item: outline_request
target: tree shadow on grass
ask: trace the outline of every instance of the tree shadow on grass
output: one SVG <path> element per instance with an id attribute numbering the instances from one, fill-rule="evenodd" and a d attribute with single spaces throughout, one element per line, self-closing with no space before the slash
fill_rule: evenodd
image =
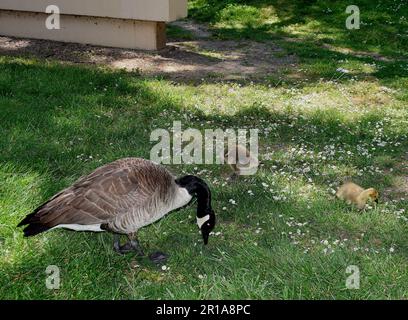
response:
<path id="1" fill-rule="evenodd" d="M 165 77 L 170 80 L 181 83 L 194 84 L 202 83 L 205 78 L 205 82 L 238 81 L 244 83 L 249 80 L 258 80 L 269 74 L 274 73 L 296 62 L 295 56 L 277 56 L 281 50 L 272 43 L 266 44 L 251 42 L 245 42 L 195 39 L 188 41 L 181 41 L 171 42 L 162 50 L 154 52 L 115 48 L 110 48 L 68 43 L 63 43 L 43 40 L 19 39 L 4 37 L 0 39 L 0 54 L 21 57 L 32 57 L 56 61 L 80 64 L 93 64 L 106 66 L 116 69 L 122 69 L 152 77 Z"/>
<path id="2" fill-rule="evenodd" d="M 290 143 L 292 137 L 301 133 L 304 141 L 318 149 L 323 147 L 329 141 L 340 138 L 340 142 L 352 145 L 356 145 L 363 141 L 370 142 L 375 138 L 375 132 L 369 128 L 369 124 L 374 124 L 382 119 L 382 115 L 370 113 L 359 119 L 346 121 L 331 111 L 323 112 L 319 111 L 307 117 L 298 117 L 285 110 L 272 110 L 256 105 L 231 115 L 221 115 L 216 112 L 206 114 L 197 110 L 186 110 L 182 105 L 155 92 L 147 85 L 148 80 L 123 72 L 108 72 L 102 70 L 70 66 L 31 64 L 12 61 L 1 64 L 2 76 L 0 77 L 2 110 L 1 116 L 2 128 L 2 162 L 15 164 L 17 172 L 22 166 L 22 172 L 31 167 L 35 171 L 56 173 L 56 178 L 74 173 L 82 174 L 102 164 L 121 157 L 132 156 L 149 157 L 149 150 L 152 144 L 149 140 L 153 120 L 162 117 L 163 110 L 169 110 L 173 113 L 165 121 L 179 120 L 185 112 L 193 115 L 194 121 L 188 125 L 199 127 L 202 121 L 208 122 L 217 127 L 248 127 L 260 119 L 266 121 L 267 125 L 278 124 L 276 131 L 279 142 Z M 302 129 L 310 127 L 318 128 L 319 133 Z M 398 139 L 399 132 L 395 132 L 393 138 Z"/>
<path id="3" fill-rule="evenodd" d="M 306 37 L 312 37 L 314 33 L 324 42 L 356 50 L 369 51 L 376 51 L 385 56 L 393 57 L 405 55 L 406 39 L 400 36 L 407 27 L 406 19 L 400 18 L 408 15 L 407 7 L 397 3 L 386 3 L 376 4 L 368 0 L 359 0 L 353 4 L 359 6 L 361 17 L 361 30 L 347 30 L 345 26 L 346 19 L 349 15 L 345 10 L 351 3 L 341 0 L 329 3 L 322 1 L 307 0 L 299 1 L 273 0 L 256 0 L 252 1 L 232 0 L 198 0 L 191 3 L 188 16 L 198 21 L 209 22 L 212 26 L 211 31 L 217 36 L 223 38 L 242 38 L 258 40 L 264 40 L 283 35 L 294 30 L 301 32 L 305 31 Z M 277 18 L 277 21 L 268 21 L 272 17 Z"/>
<path id="4" fill-rule="evenodd" d="M 140 51 L 97 47 L 40 40 L 24 40 L 10 39 L 13 49 L 9 49 L 4 43 L 0 46 L 0 53 L 20 57 L 46 58 L 50 62 L 55 61 L 79 64 L 95 64 L 128 71 L 133 75 L 143 74 L 144 76 L 164 78 L 177 83 L 192 85 L 197 85 L 209 83 L 238 83 L 243 86 L 255 83 L 266 86 L 289 86 L 299 88 L 306 86 L 312 86 L 323 80 L 340 82 L 346 82 L 353 78 L 359 81 L 379 81 L 383 84 L 395 87 L 400 86 L 400 79 L 406 78 L 407 63 L 403 61 L 382 58 L 375 55 L 352 51 L 340 52 L 330 46 L 322 46 L 313 42 L 293 37 L 283 37 L 282 39 L 260 43 L 249 41 L 227 41 L 201 40 L 172 43 L 167 49 L 154 53 Z M 9 86 L 5 80 L 0 88 L 5 96 Z M 353 68 L 349 74 L 343 74 L 337 70 L 341 68 Z M 374 65 L 373 70 L 369 72 L 363 72 L 367 65 Z M 20 41 L 26 42 L 25 46 L 20 47 L 15 45 Z"/>

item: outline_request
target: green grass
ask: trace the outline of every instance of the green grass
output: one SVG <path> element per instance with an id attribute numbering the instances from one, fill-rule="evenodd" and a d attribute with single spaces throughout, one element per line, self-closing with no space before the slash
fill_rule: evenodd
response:
<path id="1" fill-rule="evenodd" d="M 174 39 L 193 40 L 194 40 L 194 35 L 189 31 L 182 28 L 178 26 L 172 25 L 167 25 L 166 30 L 167 37 Z"/>
<path id="2" fill-rule="evenodd" d="M 384 55 L 407 57 L 408 37 L 408 8 L 405 0 L 383 1 L 358 0 L 351 3 L 346 0 L 327 1 L 323 0 L 300 0 L 296 1 L 282 0 L 191 0 L 189 16 L 197 21 L 208 23 L 215 36 L 224 39 L 240 39 L 244 38 L 258 40 L 277 39 L 285 37 L 311 42 L 326 43 L 341 47 L 380 53 Z M 344 25 L 347 17 L 346 8 L 351 4 L 359 6 L 361 23 L 359 30 L 347 30 Z"/>
<path id="3" fill-rule="evenodd" d="M 277 39 L 285 54 L 296 54 L 301 72 L 289 69 L 258 82 L 216 82 L 208 78 L 199 84 L 186 84 L 93 66 L 78 66 L 28 58 L 0 56 L 0 299 L 240 299 L 372 299 L 408 297 L 408 234 L 407 225 L 408 196 L 400 191 L 400 178 L 408 176 L 408 66 L 402 48 L 405 40 L 388 37 L 384 28 L 370 26 L 370 32 L 378 31 L 381 45 L 376 47 L 369 32 L 367 46 L 360 44 L 362 34 L 350 37 L 322 12 L 328 7 L 318 0 L 307 9 L 299 5 L 276 6 L 277 1 L 197 1 L 191 3 L 191 17 L 209 23 L 213 31 L 224 38 L 246 37 L 253 40 L 248 28 L 261 32 L 261 41 Z M 229 172 L 225 166 L 185 165 L 170 167 L 176 175 L 198 174 L 208 182 L 213 192 L 213 205 L 218 217 L 218 224 L 208 246 L 203 248 L 196 225 L 192 221 L 195 214 L 194 206 L 171 214 L 157 223 L 141 230 L 139 237 L 147 252 L 158 250 L 170 253 L 166 272 L 146 260 L 132 255 L 120 256 L 112 251 L 112 235 L 73 232 L 57 230 L 26 240 L 15 226 L 28 213 L 55 193 L 97 167 L 119 158 L 133 156 L 148 158 L 153 144 L 149 140 L 150 132 L 157 128 L 171 128 L 173 120 L 181 120 L 185 128 L 258 128 L 260 132 L 260 152 L 263 165 L 256 175 L 241 179 L 235 184 L 225 182 Z M 344 177 L 352 177 L 357 183 L 378 188 L 382 196 L 378 207 L 362 213 L 334 199 L 332 192 Z M 333 26 L 333 45 L 385 55 L 390 59 L 384 60 L 326 49 L 311 27 L 312 21 Z M 45 284 L 47 265 L 58 265 L 61 270 L 61 289 L 48 291 Z M 346 290 L 346 267 L 357 264 L 361 273 L 361 289 Z M 365 5 L 375 24 L 387 13 L 366 1 Z M 282 39 L 280 30 L 296 30 L 304 33 L 296 43 Z M 391 18 L 399 17 L 404 8 L 397 12 L 390 11 Z M 333 15 L 344 17 L 336 8 L 333 4 Z M 346 68 L 351 73 L 341 74 L 336 68 Z"/>

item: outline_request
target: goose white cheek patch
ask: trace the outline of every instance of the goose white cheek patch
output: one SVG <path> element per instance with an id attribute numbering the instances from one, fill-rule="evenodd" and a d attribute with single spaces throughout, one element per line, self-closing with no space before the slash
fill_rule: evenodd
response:
<path id="1" fill-rule="evenodd" d="M 210 216 L 208 215 L 205 216 L 200 218 L 201 217 L 197 217 L 197 224 L 200 229 L 201 229 L 202 225 L 210 219 Z"/>

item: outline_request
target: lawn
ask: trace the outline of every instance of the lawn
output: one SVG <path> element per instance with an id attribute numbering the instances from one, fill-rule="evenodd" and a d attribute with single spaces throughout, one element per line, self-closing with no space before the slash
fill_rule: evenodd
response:
<path id="1" fill-rule="evenodd" d="M 294 61 L 273 73 L 227 81 L 206 75 L 201 81 L 182 81 L 104 66 L 69 63 L 32 56 L 0 55 L 0 299 L 374 299 L 408 299 L 408 9 L 405 1 L 354 1 L 361 8 L 361 30 L 347 30 L 344 26 L 348 1 L 274 1 L 191 0 L 189 21 L 201 24 L 211 33 L 210 40 L 259 42 L 279 47 L 278 58 L 292 56 Z M 181 120 L 184 128 L 258 128 L 262 165 L 256 175 L 241 178 L 233 183 L 227 181 L 229 167 L 217 165 L 173 165 L 168 167 L 177 175 L 196 174 L 207 181 L 213 193 L 213 204 L 219 223 L 205 248 L 194 221 L 194 206 L 173 213 L 156 223 L 141 230 L 139 237 L 147 252 L 162 250 L 170 255 L 165 271 L 140 256 L 116 254 L 112 249 L 113 235 L 54 230 L 26 240 L 16 226 L 22 218 L 51 196 L 99 166 L 122 157 L 149 157 L 154 143 L 148 139 L 155 128 L 171 129 L 175 120 Z M 333 192 L 347 177 L 366 187 L 376 187 L 382 196 L 377 207 L 361 212 L 335 199 Z M 47 265 L 59 266 L 61 274 L 61 289 L 49 290 L 45 285 Z M 346 289 L 346 267 L 356 265 L 360 271 L 360 289 Z M 195 36 L 181 27 L 171 26 L 169 36 L 194 40 Z"/>

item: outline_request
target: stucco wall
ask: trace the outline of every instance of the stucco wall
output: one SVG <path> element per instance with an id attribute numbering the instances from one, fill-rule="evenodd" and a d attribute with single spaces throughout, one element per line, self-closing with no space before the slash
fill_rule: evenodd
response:
<path id="1" fill-rule="evenodd" d="M 165 22 L 173 21 L 187 16 L 187 0 L 0 0 L 0 35 L 53 40 L 67 42 L 73 42 L 106 46 L 139 49 L 156 50 L 165 46 Z M 48 16 L 45 12 L 49 5 L 58 6 L 60 14 L 60 30 L 50 30 L 46 28 L 45 23 Z"/>
<path id="2" fill-rule="evenodd" d="M 61 29 L 57 30 L 48 30 L 45 26 L 45 21 L 48 15 L 42 13 L 19 11 L 0 10 L 0 35 L 13 36 L 25 38 L 44 39 L 65 42 L 71 42 L 104 46 L 135 49 L 154 50 L 160 49 L 164 47 L 166 43 L 165 32 L 165 23 L 161 22 L 133 20 L 71 15 L 65 15 L 61 17 Z"/>
<path id="3" fill-rule="evenodd" d="M 50 5 L 55 5 L 59 7 L 61 14 L 67 14 L 118 18 L 140 20 L 157 21 L 170 22 L 187 16 L 187 0 L 0 0 L 0 9 L 37 12 L 45 12 L 45 8 Z"/>

